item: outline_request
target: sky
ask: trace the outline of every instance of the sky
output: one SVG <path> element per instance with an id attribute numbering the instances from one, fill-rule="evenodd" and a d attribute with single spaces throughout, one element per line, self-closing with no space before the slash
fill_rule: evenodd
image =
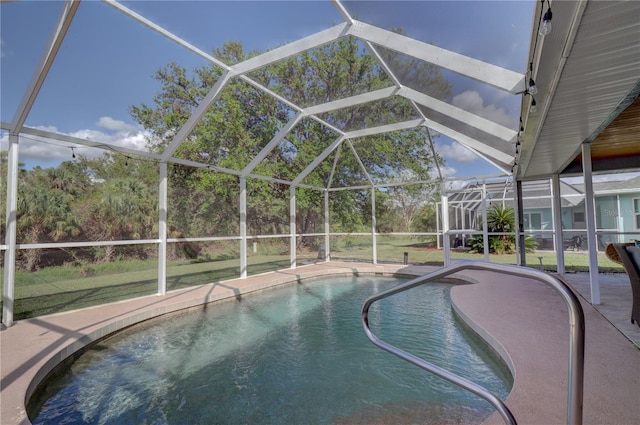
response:
<path id="1" fill-rule="evenodd" d="M 161 85 L 151 77 L 159 69 L 173 60 L 189 70 L 207 64 L 204 59 L 163 37 L 102 2 L 86 0 L 80 6 L 59 53 L 26 121 L 27 126 L 60 132 L 78 137 L 88 137 L 102 142 L 144 150 L 146 133 L 129 116 L 130 105 L 151 104 Z M 357 1 L 344 3 L 348 11 L 357 19 L 386 29 L 401 28 L 408 36 L 521 73 L 526 71 L 534 0 L 506 1 Z M 266 50 L 309 35 L 343 22 L 343 18 L 330 1 L 125 1 L 125 5 L 206 52 L 210 52 L 227 41 L 242 41 L 245 50 Z M 1 92 L 0 117 L 3 122 L 11 122 L 62 8 L 61 1 L 26 1 L 5 3 L 0 6 L 0 86 Z M 516 130 L 520 109 L 520 97 L 491 88 L 447 71 L 444 75 L 453 85 L 450 103 Z M 499 170 L 449 138 L 440 136 L 435 143 L 447 162 L 446 175 L 458 177 L 498 174 Z M 53 166 L 71 156 L 70 149 L 26 139 L 21 145 L 21 161 L 31 165 Z M 6 150 L 7 133 L 1 132 L 0 140 Z M 90 155 L 91 148 L 81 148 L 74 152 Z"/>

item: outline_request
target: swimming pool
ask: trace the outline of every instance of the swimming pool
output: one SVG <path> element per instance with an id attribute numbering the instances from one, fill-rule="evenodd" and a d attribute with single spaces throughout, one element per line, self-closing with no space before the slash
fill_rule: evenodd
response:
<path id="1" fill-rule="evenodd" d="M 209 304 L 201 311 L 174 315 L 135 326 L 95 345 L 45 383 L 29 406 L 29 416 L 34 424 L 143 424 L 315 424 L 444 422 L 480 422 L 494 411 L 488 403 L 373 346 L 365 336 L 360 323 L 360 312 L 364 299 L 403 280 L 379 277 L 350 277 L 294 284 L 244 297 L 241 301 Z M 369 318 L 372 329 L 383 339 L 480 384 L 504 399 L 511 388 L 512 379 L 506 365 L 458 321 L 450 310 L 449 284 L 428 284 L 372 305 Z"/>

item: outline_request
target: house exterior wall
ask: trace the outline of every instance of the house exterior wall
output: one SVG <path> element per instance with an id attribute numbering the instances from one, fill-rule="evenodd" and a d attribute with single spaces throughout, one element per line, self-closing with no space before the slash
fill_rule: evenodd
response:
<path id="1" fill-rule="evenodd" d="M 596 197 L 596 225 L 597 229 L 617 229 L 617 214 L 618 216 L 617 200 L 617 196 L 603 196 L 601 197 Z"/>
<path id="2" fill-rule="evenodd" d="M 636 192 L 616 194 L 611 188 L 606 188 L 605 194 L 595 196 L 595 206 L 598 249 L 603 251 L 608 243 L 630 241 L 640 239 L 640 235 L 636 234 L 619 235 L 616 233 L 640 232 L 640 189 Z M 553 249 L 553 215 L 551 205 L 552 201 L 550 194 L 538 193 L 523 199 L 523 211 L 524 219 L 523 228 L 526 234 L 538 240 L 538 249 Z M 563 204 L 573 206 L 565 206 L 561 210 L 563 249 L 587 250 L 587 245 L 586 217 L 584 205 L 584 196 L 573 194 L 569 197 L 564 197 Z M 458 209 L 457 215 L 454 208 L 449 207 L 450 230 L 482 229 L 474 218 L 481 215 L 480 206 L 482 200 L 475 198 L 453 203 Z M 461 245 L 471 236 L 453 233 L 452 238 L 452 247 Z M 487 207 L 491 204 L 495 200 L 487 200 Z M 464 226 L 461 211 L 464 211 Z M 469 209 L 474 217 L 470 219 Z M 507 205 L 512 206 L 513 202 L 509 201 Z"/>
<path id="3" fill-rule="evenodd" d="M 640 231 L 640 223 L 638 223 L 638 215 L 640 212 L 640 192 L 636 193 L 619 195 L 620 201 L 621 232 L 635 232 Z M 639 235 L 629 235 L 623 240 L 628 241 L 640 239 Z"/>
<path id="4" fill-rule="evenodd" d="M 640 192 L 626 194 L 597 196 L 595 200 L 596 218 L 596 227 L 598 231 L 625 232 L 640 232 Z M 584 203 L 573 207 L 562 207 L 563 240 L 568 241 L 577 236 L 581 236 L 586 244 L 586 226 L 584 221 L 576 221 L 584 216 Z M 542 230 L 551 230 L 553 226 L 551 208 L 530 208 L 524 207 L 525 223 L 527 214 L 540 214 L 542 218 Z M 638 235 L 618 235 L 598 234 L 598 249 L 604 249 L 608 243 L 622 241 L 632 241 L 640 238 Z M 535 230 L 531 230 L 531 235 L 539 241 L 540 248 L 545 249 L 553 244 L 546 240 L 553 237 L 551 233 L 543 232 L 536 233 Z"/>
<path id="5" fill-rule="evenodd" d="M 595 206 L 596 204 L 596 226 L 597 230 L 608 231 L 619 231 L 618 220 L 618 197 L 615 195 L 604 196 L 596 197 Z M 608 243 L 618 242 L 619 238 L 617 235 L 607 234 L 598 235 L 599 248 L 604 249 Z"/>

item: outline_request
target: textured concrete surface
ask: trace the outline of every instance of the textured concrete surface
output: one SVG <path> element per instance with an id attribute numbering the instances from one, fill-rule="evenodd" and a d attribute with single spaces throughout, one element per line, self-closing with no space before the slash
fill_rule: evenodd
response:
<path id="1" fill-rule="evenodd" d="M 455 287 L 452 291 L 452 299 L 456 307 L 486 340 L 497 346 L 497 352 L 507 352 L 514 369 L 514 386 L 506 403 L 520 424 L 567 424 L 567 383 L 569 355 L 569 323 L 568 310 L 563 299 L 552 289 L 541 283 L 527 279 L 477 271 L 474 276 L 480 283 Z M 583 418 L 584 424 L 640 424 L 640 350 L 581 297 L 585 318 L 585 348 Z M 504 423 L 501 417 L 495 414 L 486 422 L 492 424 Z"/>
<path id="2" fill-rule="evenodd" d="M 140 321 L 177 310 L 202 308 L 203 303 L 234 297 L 278 285 L 324 275 L 386 274 L 420 275 L 435 269 L 431 267 L 345 263 L 332 262 L 276 272 L 176 291 L 163 296 L 152 296 L 96 307 L 21 321 L 0 333 L 1 365 L 0 424 L 29 424 L 25 409 L 25 403 L 38 385 L 61 361 L 86 345 L 118 330 Z M 496 348 L 514 372 L 514 388 L 506 403 L 520 424 L 553 424 L 566 422 L 566 392 L 568 328 L 567 311 L 560 297 L 544 285 L 527 279 L 497 276 L 491 272 L 464 272 L 465 279 L 478 284 L 457 286 L 452 292 L 455 308 L 472 327 Z M 594 308 L 584 301 L 587 327 L 584 423 L 638 424 L 640 416 L 640 351 Z M 501 418 L 495 415 L 489 418 L 488 423 L 501 423 Z"/>

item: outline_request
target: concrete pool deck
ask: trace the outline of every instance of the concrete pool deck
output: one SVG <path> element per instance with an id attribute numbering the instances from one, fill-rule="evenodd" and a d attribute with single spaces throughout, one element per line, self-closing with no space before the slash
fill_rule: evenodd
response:
<path id="1" fill-rule="evenodd" d="M 25 411 L 25 402 L 38 385 L 57 364 L 86 345 L 118 330 L 140 321 L 178 310 L 203 308 L 203 303 L 229 298 L 237 298 L 254 291 L 318 276 L 335 275 L 372 274 L 415 276 L 434 271 L 435 267 L 330 262 L 301 267 L 175 291 L 163 296 L 151 296 L 74 311 L 19 321 L 13 326 L 0 332 L 0 367 L 1 377 L 0 424 L 30 424 Z M 553 289 L 533 280 L 481 271 L 466 271 L 455 275 L 475 283 L 455 287 L 452 292 L 452 300 L 465 321 L 494 346 L 514 372 L 514 386 L 506 402 L 519 424 L 566 424 L 568 344 L 568 313 L 563 301 Z M 640 419 L 640 350 L 582 297 L 586 326 L 584 396 L 584 424 L 638 424 Z M 486 423 L 502 423 L 501 417 L 494 413 Z"/>

